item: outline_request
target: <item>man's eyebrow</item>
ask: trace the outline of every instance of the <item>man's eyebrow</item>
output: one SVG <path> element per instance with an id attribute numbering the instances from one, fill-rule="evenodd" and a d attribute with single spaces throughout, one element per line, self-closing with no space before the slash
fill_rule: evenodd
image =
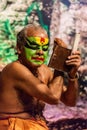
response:
<path id="1" fill-rule="evenodd" d="M 50 43 L 43 45 L 44 46 L 48 46 L 49 44 Z"/>
<path id="2" fill-rule="evenodd" d="M 34 41 L 31 41 L 27 38 L 25 39 L 31 44 L 38 44 Z"/>
<path id="3" fill-rule="evenodd" d="M 30 42 L 31 43 L 32 43 L 27 37 L 26 40 Z"/>

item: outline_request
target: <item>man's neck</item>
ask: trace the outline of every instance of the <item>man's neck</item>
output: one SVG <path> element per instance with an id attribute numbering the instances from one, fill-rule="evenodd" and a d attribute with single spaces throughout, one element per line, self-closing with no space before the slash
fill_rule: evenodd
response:
<path id="1" fill-rule="evenodd" d="M 20 59 L 19 58 L 18 62 L 25 66 L 37 77 L 37 68 L 40 66 L 31 65 L 33 64 L 29 63 L 28 64 L 25 62 L 24 62 Z"/>

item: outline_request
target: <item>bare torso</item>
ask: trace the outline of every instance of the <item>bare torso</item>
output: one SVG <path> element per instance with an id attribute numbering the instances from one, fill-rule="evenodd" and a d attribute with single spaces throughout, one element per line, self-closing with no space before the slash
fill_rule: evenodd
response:
<path id="1" fill-rule="evenodd" d="M 10 72 L 9 70 L 9 74 L 7 70 L 6 69 L 5 76 L 3 72 L 3 74 L 0 74 L 0 118 L 3 119 L 1 118 L 15 117 L 26 118 L 30 118 L 31 116 L 35 116 L 37 113 L 37 105 L 38 103 L 36 98 L 34 98 L 25 92 L 21 89 L 19 89 L 15 87 L 14 86 L 14 81 L 11 79 Z"/>

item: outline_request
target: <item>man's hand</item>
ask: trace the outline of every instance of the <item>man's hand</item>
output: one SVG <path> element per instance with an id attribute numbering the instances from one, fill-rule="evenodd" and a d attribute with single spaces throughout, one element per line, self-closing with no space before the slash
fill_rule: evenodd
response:
<path id="1" fill-rule="evenodd" d="M 69 65 L 73 66 L 69 73 L 69 75 L 71 78 L 75 78 L 77 72 L 79 67 L 81 64 L 81 56 L 79 55 L 81 55 L 80 51 L 76 51 L 71 54 L 73 55 L 68 56 L 68 60 L 66 60 L 66 64 Z"/>
<path id="2" fill-rule="evenodd" d="M 47 65 L 44 64 L 42 65 L 39 67 L 38 66 L 37 73 L 39 80 L 45 84 L 49 84 L 47 83 L 51 81 L 53 77 L 53 73 Z"/>

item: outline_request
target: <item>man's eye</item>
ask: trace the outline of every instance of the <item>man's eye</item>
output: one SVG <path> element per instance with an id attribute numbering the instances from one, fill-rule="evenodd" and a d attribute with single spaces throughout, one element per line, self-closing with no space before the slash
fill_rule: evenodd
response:
<path id="1" fill-rule="evenodd" d="M 48 45 L 45 45 L 42 47 L 43 51 L 47 51 L 48 49 Z"/>
<path id="2" fill-rule="evenodd" d="M 32 42 L 28 40 L 27 43 L 29 46 L 37 46 L 37 44 L 36 43 L 32 41 Z"/>
<path id="3" fill-rule="evenodd" d="M 29 46 L 36 47 L 37 47 L 37 44 L 34 44 L 32 41 L 32 45 Z"/>
<path id="4" fill-rule="evenodd" d="M 34 42 L 32 42 L 28 40 L 27 39 L 25 46 L 26 47 L 34 50 L 37 49 L 38 49 L 38 45 Z"/>

